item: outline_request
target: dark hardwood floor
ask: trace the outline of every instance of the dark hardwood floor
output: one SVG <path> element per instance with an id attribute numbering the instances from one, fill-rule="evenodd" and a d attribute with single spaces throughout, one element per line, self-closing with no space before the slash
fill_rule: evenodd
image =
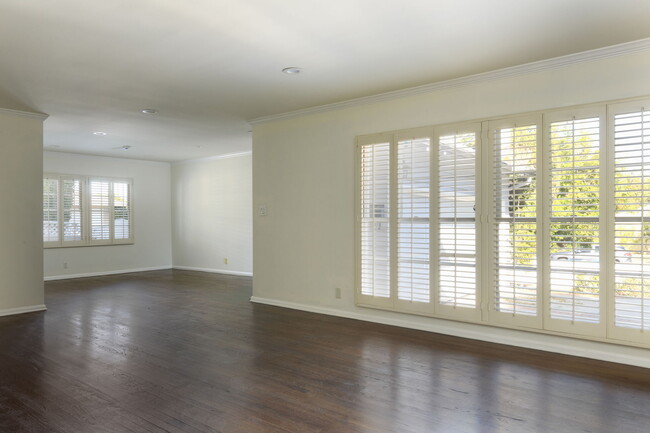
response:
<path id="1" fill-rule="evenodd" d="M 650 433 L 650 370 L 545 353 L 250 303 L 251 278 L 182 271 L 158 271 L 46 283 L 47 312 L 0 318 L 0 432 L 214 432 L 381 433 L 386 432 L 503 433 L 553 432 Z"/>

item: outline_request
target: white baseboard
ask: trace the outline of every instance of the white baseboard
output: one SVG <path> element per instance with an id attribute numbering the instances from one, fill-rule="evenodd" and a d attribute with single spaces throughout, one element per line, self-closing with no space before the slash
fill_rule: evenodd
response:
<path id="1" fill-rule="evenodd" d="M 184 270 L 214 273 L 231 275 L 240 276 L 253 276 L 252 272 L 231 271 L 227 270 L 208 268 L 191 267 L 185 266 L 173 266 L 173 269 Z"/>
<path id="2" fill-rule="evenodd" d="M 385 317 L 379 317 L 368 313 L 344 311 L 336 309 L 296 303 L 273 299 L 251 296 L 251 302 L 346 318 L 426 331 L 488 342 L 539 350 L 641 367 L 650 368 L 650 351 L 646 349 L 569 338 L 494 327 L 483 325 L 453 322 L 442 319 L 431 319 L 431 324 L 425 324 L 407 320 Z"/>
<path id="3" fill-rule="evenodd" d="M 171 266 L 164 266 L 160 267 L 153 267 L 130 269 L 125 269 L 109 271 L 94 272 L 88 273 L 63 275 L 47 276 L 43 280 L 47 281 L 81 278 L 100 276 L 112 275 L 128 273 L 141 272 L 160 270 L 164 270 L 171 269 Z"/>
<path id="4" fill-rule="evenodd" d="M 35 305 L 5 309 L 0 309 L 0 316 L 6 316 L 27 313 L 43 311 L 48 310 L 44 304 L 39 305 Z"/>

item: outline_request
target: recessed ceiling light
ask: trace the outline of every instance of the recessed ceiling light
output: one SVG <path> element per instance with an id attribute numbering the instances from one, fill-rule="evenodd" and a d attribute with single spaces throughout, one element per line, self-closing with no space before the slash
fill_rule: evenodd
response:
<path id="1" fill-rule="evenodd" d="M 99 136 L 105 136 L 108 134 L 105 132 L 101 131 L 100 131 L 93 132 L 94 135 Z"/>
<path id="2" fill-rule="evenodd" d="M 302 71 L 302 69 L 298 67 L 287 67 L 282 70 L 283 73 L 291 75 L 296 75 L 301 73 Z"/>
<path id="3" fill-rule="evenodd" d="M 141 110 L 141 112 L 144 114 L 157 114 L 158 112 L 158 110 L 151 108 L 146 108 Z"/>

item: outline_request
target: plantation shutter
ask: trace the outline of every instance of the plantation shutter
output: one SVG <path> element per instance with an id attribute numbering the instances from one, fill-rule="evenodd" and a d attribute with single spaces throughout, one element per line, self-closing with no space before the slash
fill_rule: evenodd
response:
<path id="1" fill-rule="evenodd" d="M 43 230 L 44 248 L 67 247 L 89 245 L 132 244 L 134 239 L 133 226 L 133 188 L 131 179 L 89 178 L 85 176 L 56 174 L 45 174 L 43 182 Z"/>
<path id="2" fill-rule="evenodd" d="M 131 221 L 132 217 L 131 194 L 131 186 L 130 182 L 124 181 L 114 181 L 112 185 L 113 189 L 113 239 L 118 243 L 121 241 L 132 239 L 132 228 Z"/>
<path id="3" fill-rule="evenodd" d="M 397 137 L 397 248 L 397 305 L 400 310 L 429 311 L 431 302 L 430 285 L 430 181 L 431 142 L 430 128 L 420 131 L 415 131 Z"/>
<path id="4" fill-rule="evenodd" d="M 111 195 L 111 182 L 107 180 L 90 179 L 90 200 L 91 242 L 97 244 L 110 243 L 112 227 L 111 222 L 111 208 L 112 204 Z"/>
<path id="5" fill-rule="evenodd" d="M 83 184 L 82 180 L 78 178 L 68 177 L 61 177 L 62 195 L 62 208 L 63 216 L 62 220 L 63 228 L 63 242 L 66 244 L 74 244 L 83 242 L 84 238 L 84 234 L 82 229 L 83 213 L 82 192 Z"/>
<path id="6" fill-rule="evenodd" d="M 358 204 L 358 220 L 359 264 L 358 301 L 363 304 L 385 306 L 392 306 L 391 289 L 391 225 L 390 221 L 391 203 L 391 137 L 379 137 L 373 140 L 360 141 L 358 146 L 360 170 L 359 183 L 360 198 Z"/>
<path id="7" fill-rule="evenodd" d="M 45 246 L 60 243 L 60 237 L 59 200 L 59 181 L 58 177 L 44 177 L 43 182 L 43 241 Z"/>
<path id="8" fill-rule="evenodd" d="M 555 334 L 650 347 L 650 102 L 647 98 L 543 112 L 473 123 L 419 128 L 357 137 L 356 252 L 356 300 L 358 305 L 441 318 L 539 331 Z M 111 230 L 131 231 L 132 208 L 111 204 L 115 219 Z M 128 202 L 126 195 L 115 185 L 115 201 Z M 130 217 L 119 223 L 120 212 Z M 48 186 L 52 194 L 58 194 L 55 185 Z"/>
<path id="9" fill-rule="evenodd" d="M 436 312 L 461 318 L 480 318 L 480 303 L 477 280 L 477 252 L 480 237 L 477 228 L 476 212 L 477 208 L 477 184 L 480 176 L 477 170 L 477 153 L 480 136 L 480 124 L 470 124 L 459 127 L 437 128 L 435 138 L 437 146 L 434 158 L 434 178 L 436 195 L 433 206 L 435 214 L 434 225 L 436 233 L 432 243 L 432 250 L 435 256 L 434 289 L 436 297 Z"/>
<path id="10" fill-rule="evenodd" d="M 601 166 L 601 125 L 603 116 L 584 113 L 569 115 L 555 112 L 548 120 L 548 162 L 550 206 L 547 206 L 548 223 L 547 248 L 550 273 L 547 300 L 547 329 L 595 335 L 600 335 L 604 332 L 603 311 L 602 305 L 604 300 L 600 277 L 601 265 L 605 256 L 601 248 Z"/>
<path id="11" fill-rule="evenodd" d="M 614 293 L 609 299 L 614 308 L 609 310 L 614 319 L 609 328 L 610 335 L 614 338 L 650 343 L 650 109 L 644 108 L 640 102 L 615 105 L 611 109 L 613 116 L 610 120 L 610 139 L 613 143 L 614 184 L 613 189 L 613 251 L 607 251 L 614 269 L 613 280 Z M 650 101 L 645 101 L 646 106 L 650 107 Z"/>
<path id="12" fill-rule="evenodd" d="M 490 255 L 492 263 L 491 306 L 491 315 L 497 322 L 527 326 L 541 326 L 541 301 L 537 261 L 540 243 L 538 238 L 540 231 L 537 215 L 540 211 L 538 183 L 538 166 L 539 138 L 541 117 L 489 122 L 489 136 L 491 147 L 493 171 L 492 176 L 493 194 L 491 198 L 492 232 L 492 250 Z"/>

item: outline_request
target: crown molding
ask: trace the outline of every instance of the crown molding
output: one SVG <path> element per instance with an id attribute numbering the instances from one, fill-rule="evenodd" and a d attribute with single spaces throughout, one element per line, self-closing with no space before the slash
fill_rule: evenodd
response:
<path id="1" fill-rule="evenodd" d="M 245 152 L 240 152 L 228 154 L 210 156 L 206 157 L 185 160 L 179 161 L 175 161 L 170 164 L 174 165 L 190 164 L 192 163 L 205 162 L 215 160 L 225 159 L 245 156 L 252 155 L 252 151 L 243 151 Z"/>
<path id="2" fill-rule="evenodd" d="M 46 120 L 49 116 L 48 114 L 22 111 L 2 108 L 0 108 L 0 114 L 3 114 L 18 117 L 23 117 L 41 120 Z"/>
<path id="3" fill-rule="evenodd" d="M 489 81 L 519 76 L 542 71 L 555 69 L 575 64 L 588 62 L 650 50 L 650 38 L 639 40 L 577 53 L 481 73 L 399 90 L 323 105 L 272 115 L 260 117 L 247 121 L 251 124 L 260 124 L 279 120 L 293 118 L 323 112 L 331 111 L 422 94 Z"/>
<path id="4" fill-rule="evenodd" d="M 143 158 L 119 156 L 90 153 L 83 153 L 71 151 L 62 150 L 58 150 L 46 147 L 44 147 L 43 152 L 44 155 L 49 155 L 56 156 L 65 155 L 70 157 L 93 158 L 98 158 L 113 159 L 121 161 L 129 161 L 152 164 L 154 165 L 159 164 L 166 164 L 171 165 L 173 162 L 162 160 L 143 159 Z"/>

